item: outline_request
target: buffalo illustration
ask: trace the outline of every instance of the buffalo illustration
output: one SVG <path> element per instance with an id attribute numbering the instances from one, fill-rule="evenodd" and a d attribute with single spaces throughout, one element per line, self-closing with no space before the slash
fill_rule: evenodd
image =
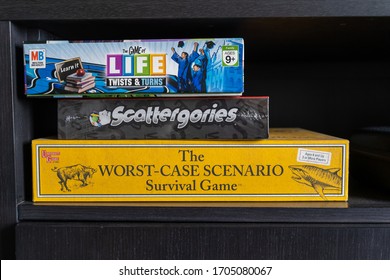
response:
<path id="1" fill-rule="evenodd" d="M 59 179 L 59 183 L 61 186 L 61 191 L 65 192 L 66 191 L 70 192 L 71 191 L 69 187 L 67 185 L 67 181 L 70 180 L 77 180 L 83 183 L 82 184 L 81 186 L 86 186 L 88 185 L 87 180 L 88 178 L 92 178 L 92 176 L 96 171 L 96 169 L 78 164 L 77 165 L 69 166 L 65 167 L 57 168 L 56 167 L 52 168 L 52 171 L 56 172 Z"/>

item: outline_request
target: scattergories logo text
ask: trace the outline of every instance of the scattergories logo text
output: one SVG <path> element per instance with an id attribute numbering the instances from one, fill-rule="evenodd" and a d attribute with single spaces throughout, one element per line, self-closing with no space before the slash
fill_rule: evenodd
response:
<path id="1" fill-rule="evenodd" d="M 91 124 L 98 127 L 106 125 L 114 126 L 118 126 L 124 123 L 128 123 L 133 122 L 159 125 L 159 123 L 172 122 L 177 122 L 177 128 L 182 129 L 186 127 L 190 124 L 203 123 L 231 123 L 235 121 L 237 116 L 238 108 L 232 108 L 228 109 L 222 108 L 218 108 L 218 104 L 214 103 L 211 108 L 203 109 L 194 109 L 192 110 L 180 108 L 162 108 L 159 106 L 151 106 L 140 109 L 125 108 L 125 106 L 118 106 L 112 110 L 112 112 L 106 110 L 98 112 L 92 112 L 89 117 Z"/>

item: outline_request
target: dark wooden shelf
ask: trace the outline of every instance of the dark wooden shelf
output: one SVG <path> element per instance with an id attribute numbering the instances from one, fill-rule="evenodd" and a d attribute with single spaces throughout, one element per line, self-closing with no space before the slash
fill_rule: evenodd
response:
<path id="1" fill-rule="evenodd" d="M 130 1 L 119 0 L 107 1 L 98 1 L 86 0 L 79 2 L 42 0 L 38 1 L 15 1 L 7 0 L 0 3 L 0 20 L 23 20 L 82 19 L 127 19 L 131 17 L 135 19 L 164 18 L 239 18 L 262 17 L 339 17 L 343 16 L 366 17 L 390 16 L 390 8 L 387 0 L 345 0 L 341 1 L 333 0 L 312 1 L 308 0 L 284 0 L 268 1 L 246 0 L 234 2 L 226 2 L 215 0 L 200 0 L 195 3 L 189 0 L 177 1 L 173 0 L 165 1 L 159 1 L 155 0 L 149 1 L 136 0 Z"/>
<path id="2" fill-rule="evenodd" d="M 77 260 L 84 259 L 143 260 L 147 259 L 156 260 L 200 259 L 267 260 L 275 259 L 286 260 L 298 259 L 303 260 L 314 260 L 335 259 L 342 260 L 369 259 L 374 260 L 390 258 L 389 244 L 390 224 L 320 224 L 306 223 L 302 224 L 286 223 L 140 223 L 124 223 L 116 222 L 112 223 L 92 222 L 85 223 L 75 222 L 22 222 L 16 226 L 16 253 L 19 259 L 44 259 Z"/>
<path id="3" fill-rule="evenodd" d="M 91 1 L 17 1 L 5 0 L 0 2 L 0 58 L 4 61 L 0 65 L 2 81 L 0 85 L 1 153 L 0 184 L 1 193 L 0 254 L 1 258 L 42 259 L 296 259 L 390 259 L 390 190 L 379 189 L 370 177 L 366 187 L 357 184 L 363 176 L 351 170 L 350 175 L 360 177 L 350 183 L 350 198 L 348 203 L 109 203 L 57 203 L 35 204 L 31 202 L 31 140 L 56 133 L 56 100 L 27 100 L 23 94 L 23 81 L 22 42 L 52 39 L 75 40 L 94 40 L 160 38 L 243 37 L 245 41 L 245 95 L 267 95 L 271 97 L 271 127 L 301 127 L 336 136 L 347 138 L 358 128 L 370 126 L 389 125 L 388 115 L 390 67 L 390 6 L 387 0 L 295 0 L 243 0 L 235 3 L 217 0 L 200 0 L 196 2 L 187 0 L 148 1 L 134 0 Z M 351 167 L 356 162 L 351 156 Z"/>
<path id="4" fill-rule="evenodd" d="M 35 204 L 31 202 L 25 202 L 19 205 L 19 220 L 24 221 L 88 221 L 111 222 L 204 222 L 219 223 L 224 222 L 255 223 L 390 223 L 390 199 L 383 200 L 352 197 L 348 203 L 340 202 L 316 202 L 258 203 L 254 202 L 194 203 L 43 203 Z"/>

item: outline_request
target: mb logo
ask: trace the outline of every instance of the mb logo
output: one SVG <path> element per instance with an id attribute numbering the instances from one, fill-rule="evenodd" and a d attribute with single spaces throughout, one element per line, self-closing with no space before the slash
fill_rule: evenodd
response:
<path id="1" fill-rule="evenodd" d="M 46 68 L 46 50 L 44 49 L 36 49 L 34 50 L 30 50 L 29 52 L 30 62 L 30 68 Z"/>

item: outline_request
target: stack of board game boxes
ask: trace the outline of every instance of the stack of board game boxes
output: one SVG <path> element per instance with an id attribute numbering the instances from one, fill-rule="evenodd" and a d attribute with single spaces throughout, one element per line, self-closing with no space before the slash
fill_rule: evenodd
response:
<path id="1" fill-rule="evenodd" d="M 50 41 L 43 43 L 24 43 L 26 93 L 28 97 L 58 97 L 58 135 L 54 138 L 36 139 L 32 141 L 33 168 L 33 201 L 59 202 L 84 201 L 346 201 L 348 197 L 348 140 L 296 128 L 269 129 L 269 98 L 265 96 L 244 97 L 244 43 L 242 38 L 215 38 L 207 39 L 129 40 L 110 42 L 84 42 Z"/>

